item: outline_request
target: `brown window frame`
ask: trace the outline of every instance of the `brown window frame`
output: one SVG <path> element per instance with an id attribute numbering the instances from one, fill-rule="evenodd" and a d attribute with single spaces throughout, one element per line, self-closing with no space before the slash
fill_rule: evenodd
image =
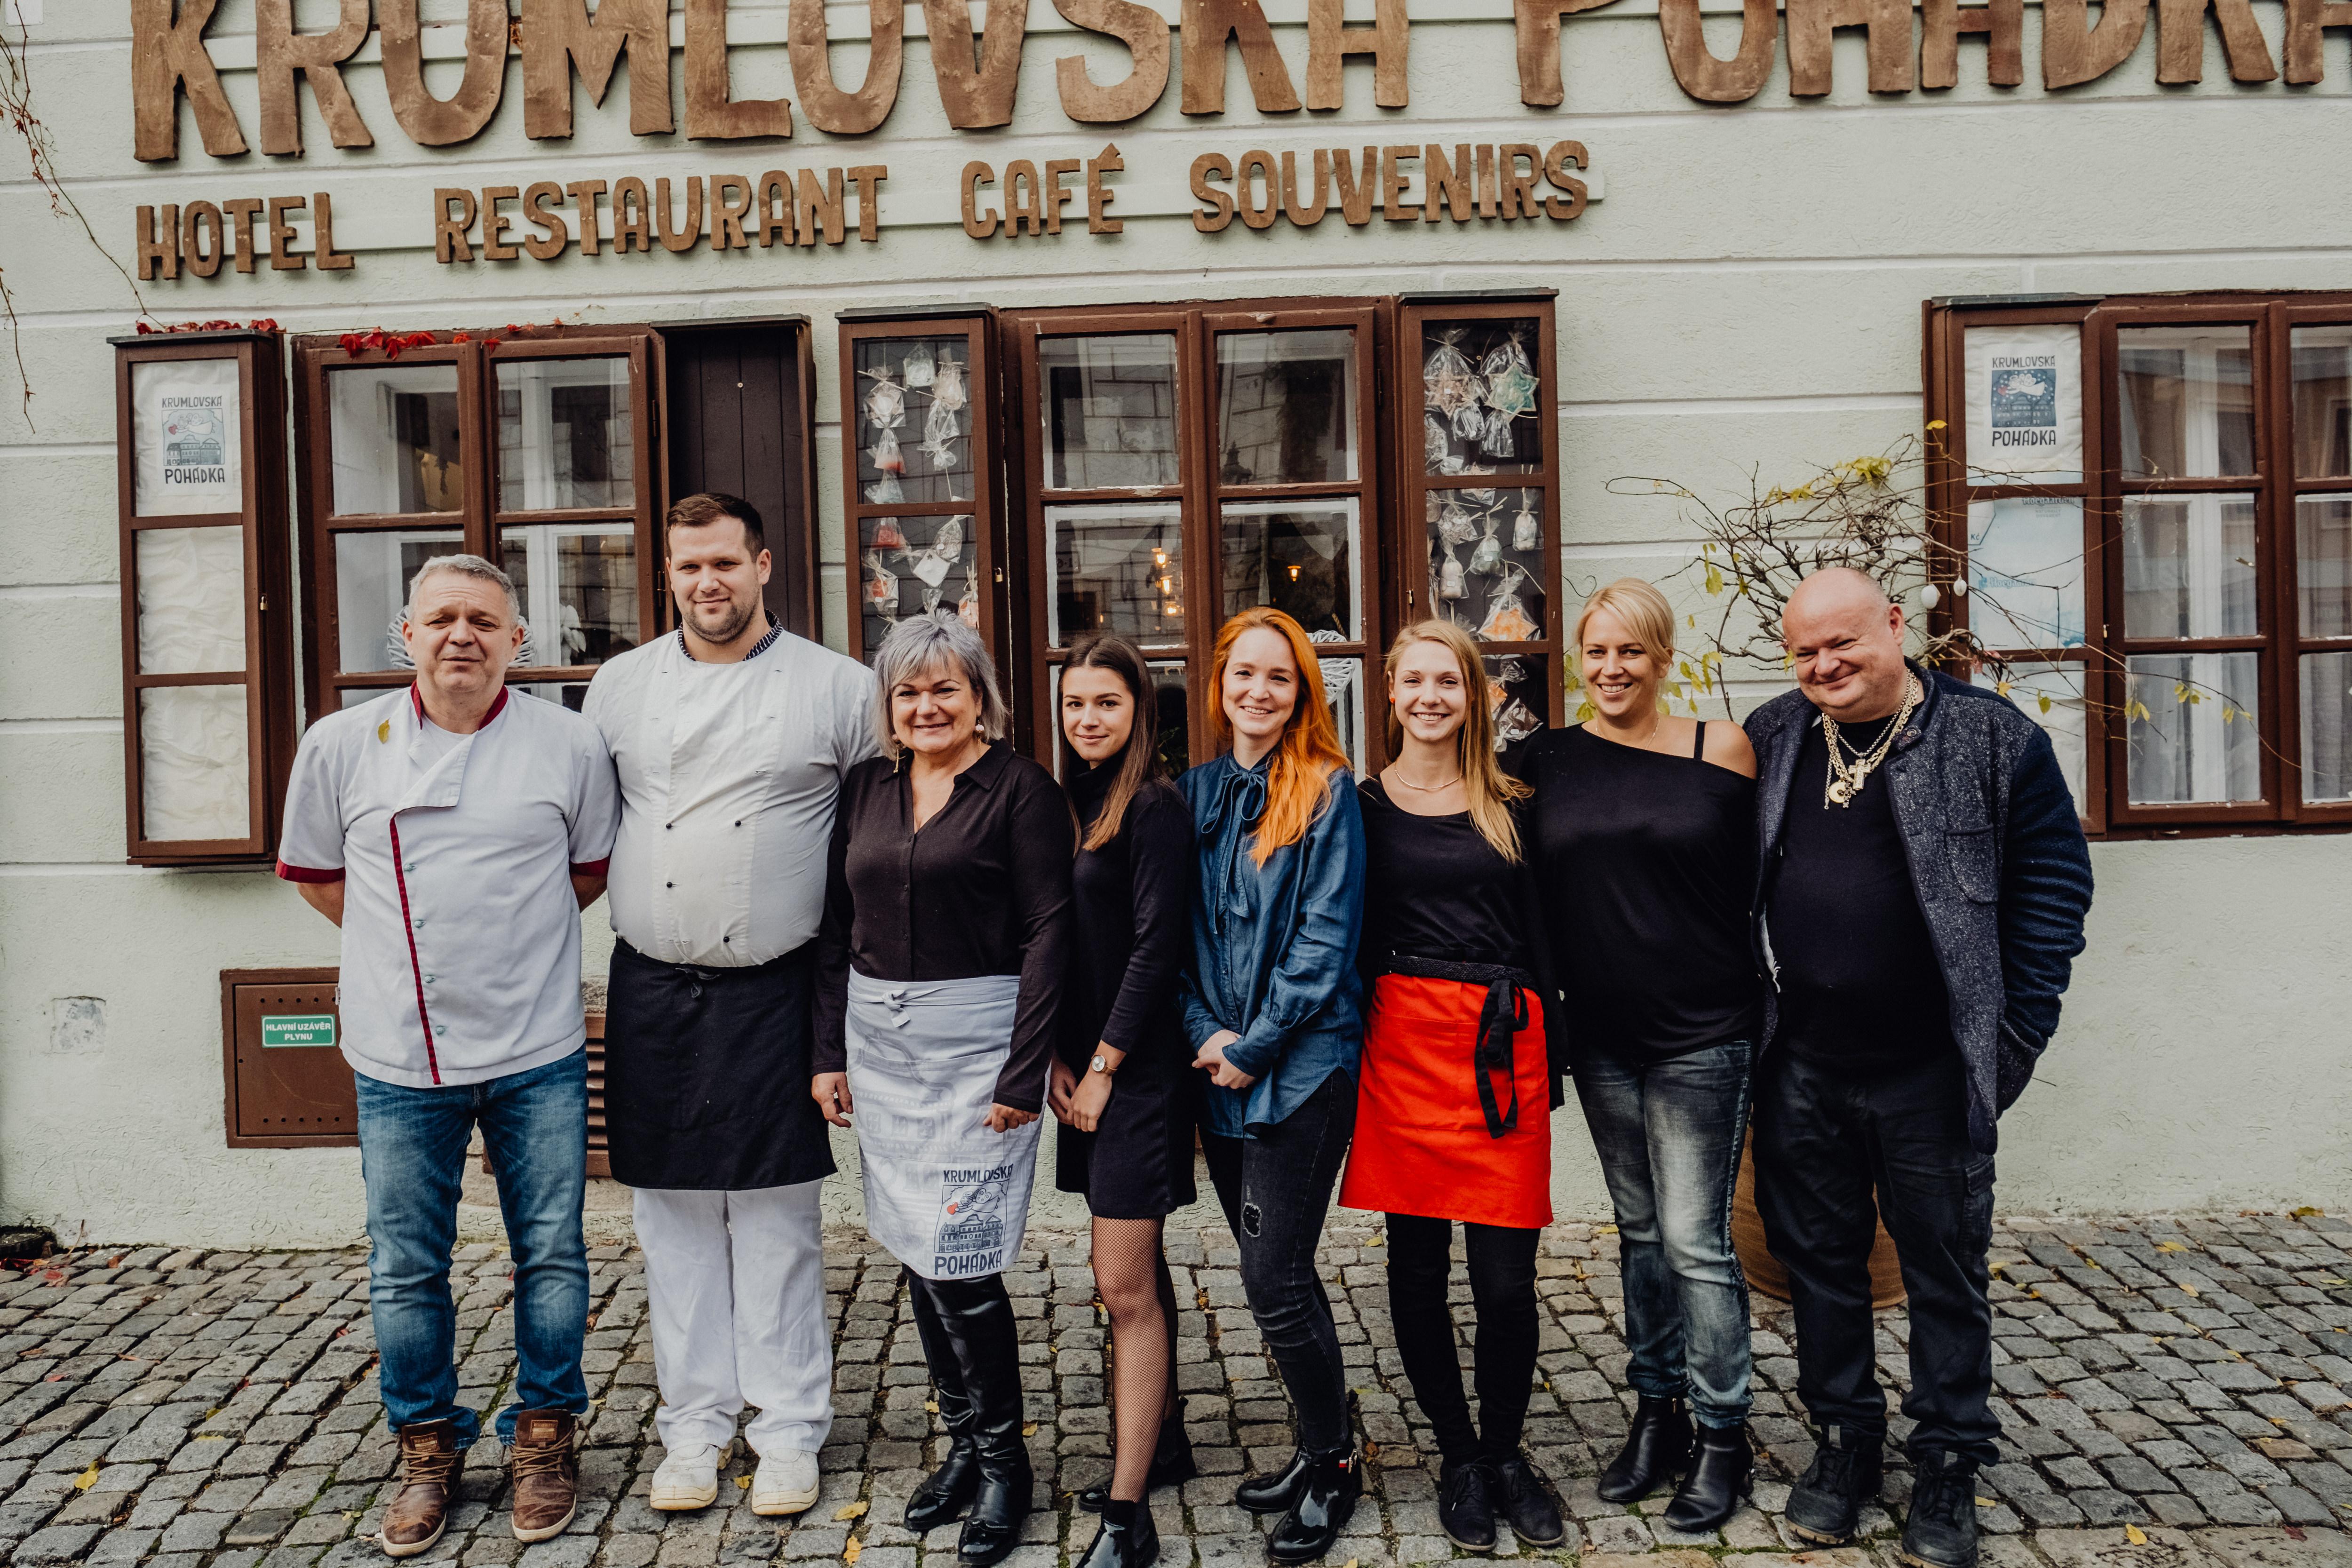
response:
<path id="1" fill-rule="evenodd" d="M 287 539 L 286 399 L 282 342 L 275 332 L 237 330 L 112 339 L 116 353 L 118 488 L 127 863 L 150 867 L 266 862 L 275 854 L 295 744 L 293 602 Z M 140 364 L 231 359 L 239 366 L 239 454 L 245 495 L 238 512 L 137 515 L 135 497 L 136 447 L 132 414 L 133 367 Z M 244 686 L 247 700 L 247 835 L 220 839 L 155 839 L 146 836 L 141 693 L 152 688 Z M 242 532 L 245 663 L 241 669 L 148 675 L 140 669 L 138 534 L 156 529 L 232 528 Z"/>
<path id="2" fill-rule="evenodd" d="M 2306 637 L 2300 627 L 2294 503 L 2307 494 L 2352 493 L 2352 475 L 2298 479 L 2294 466 L 2292 331 L 2301 325 L 2352 325 L 2352 293 L 2218 292 L 2175 296 L 2092 296 L 1933 300 L 1925 305 L 1925 405 L 1931 429 L 1928 492 L 1938 549 L 1965 572 L 1969 502 L 2016 497 L 2082 497 L 2084 515 L 2084 646 L 2077 650 L 2038 650 L 2031 658 L 2077 663 L 2084 671 L 2086 739 L 2084 824 L 2095 835 L 2122 839 L 2352 827 L 2352 802 L 2305 803 L 2301 797 L 2301 658 L 2307 653 L 2352 650 L 2352 637 Z M 2132 477 L 2122 472 L 2122 423 L 2116 396 L 2120 331 L 2136 327 L 2246 326 L 2252 363 L 2253 474 L 2195 479 Z M 2251 651 L 2258 655 L 2261 800 L 2249 802 L 2134 803 L 2129 795 L 2128 658 L 2171 652 Z M 2154 638 L 2126 635 L 2123 511 L 2127 500 L 2143 495 L 2250 492 L 2254 496 L 2257 635 L 2215 638 Z M 2085 474 L 2079 485 L 1968 485 L 1964 334 L 1968 327 L 2073 322 L 2080 331 Z M 1932 616 L 1938 628 L 1967 628 L 1968 600 L 1948 596 Z"/>
<path id="3" fill-rule="evenodd" d="M 338 335 L 308 335 L 294 341 L 299 395 L 295 399 L 300 553 L 308 720 L 313 721 L 339 709 L 343 689 L 397 690 L 414 679 L 406 671 L 341 671 L 335 540 L 341 534 L 402 531 L 431 527 L 461 531 L 463 550 L 499 562 L 504 528 L 551 521 L 628 521 L 634 524 L 641 646 L 667 629 L 672 619 L 662 586 L 659 520 L 667 500 L 667 454 L 661 434 L 660 401 L 666 393 L 664 344 L 651 326 L 546 327 L 493 342 L 494 331 L 435 331 L 431 342 L 393 352 L 376 347 L 345 348 Z M 628 506 L 508 511 L 498 507 L 496 365 L 503 362 L 622 357 L 629 362 L 635 500 Z M 457 370 L 462 491 L 460 510 L 412 513 L 336 513 L 333 505 L 333 451 L 327 376 L 346 371 L 397 363 L 452 363 Z M 509 686 L 586 682 L 600 666 L 517 665 L 508 671 Z"/>

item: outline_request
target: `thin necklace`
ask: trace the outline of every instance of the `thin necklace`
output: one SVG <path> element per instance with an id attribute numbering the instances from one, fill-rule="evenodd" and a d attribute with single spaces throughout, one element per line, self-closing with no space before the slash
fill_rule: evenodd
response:
<path id="1" fill-rule="evenodd" d="M 1394 775 L 1393 782 L 1412 789 L 1426 794 L 1439 793 L 1464 782 L 1463 775 L 1457 773 L 1453 779 L 1435 785 L 1427 785 L 1415 783 L 1402 776 L 1401 772 Z"/>

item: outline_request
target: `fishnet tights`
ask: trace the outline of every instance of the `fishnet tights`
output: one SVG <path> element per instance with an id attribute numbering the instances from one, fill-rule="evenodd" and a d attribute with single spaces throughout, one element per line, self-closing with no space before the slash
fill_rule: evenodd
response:
<path id="1" fill-rule="evenodd" d="M 1161 1220 L 1096 1218 L 1092 1226 L 1092 1258 L 1097 1290 L 1110 1316 L 1114 1360 L 1112 1385 L 1116 1435 L 1111 1497 L 1121 1501 L 1140 1501 L 1147 1495 L 1149 1473 L 1163 1421 L 1176 1411 L 1174 1385 L 1176 1305 L 1172 1283 L 1161 1248 Z"/>

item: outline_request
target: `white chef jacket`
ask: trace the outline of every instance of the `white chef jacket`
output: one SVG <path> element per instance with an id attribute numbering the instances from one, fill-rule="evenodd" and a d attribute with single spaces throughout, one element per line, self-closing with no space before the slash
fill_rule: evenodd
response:
<path id="1" fill-rule="evenodd" d="M 530 1070 L 578 1051 L 583 1043 L 578 905 L 570 877 L 602 874 L 609 862 L 619 807 L 610 759 L 593 726 L 558 703 L 502 693 L 478 731 L 458 737 L 429 725 L 415 687 L 323 717 L 303 735 L 289 786 L 277 874 L 291 881 L 345 881 L 340 983 L 341 1048 L 355 1072 L 409 1088 L 469 1084 Z"/>
<path id="2" fill-rule="evenodd" d="M 598 728 L 617 768 L 623 809 L 608 885 L 614 931 L 637 952 L 658 962 L 719 968 L 757 966 L 799 948 L 815 936 L 823 907 L 829 839 L 838 791 L 848 769 L 879 751 L 873 731 L 876 677 L 857 662 L 791 633 L 778 633 L 765 648 L 734 664 L 698 662 L 686 653 L 681 634 L 673 633 L 606 662 L 593 680 L 583 711 Z"/>

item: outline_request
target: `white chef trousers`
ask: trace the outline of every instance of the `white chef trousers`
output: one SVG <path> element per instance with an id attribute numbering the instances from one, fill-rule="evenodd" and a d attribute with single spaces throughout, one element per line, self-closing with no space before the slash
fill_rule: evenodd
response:
<path id="1" fill-rule="evenodd" d="M 735 1436 L 738 1414 L 749 1405 L 757 1410 L 745 1434 L 753 1451 L 763 1456 L 789 1449 L 821 1450 L 832 1425 L 830 1325 L 824 1299 L 819 1180 L 740 1192 L 634 1189 L 635 1226 L 646 1262 L 656 1373 L 663 1403 L 656 1414 L 656 1431 L 667 1448 L 704 1442 L 722 1446 Z"/>

